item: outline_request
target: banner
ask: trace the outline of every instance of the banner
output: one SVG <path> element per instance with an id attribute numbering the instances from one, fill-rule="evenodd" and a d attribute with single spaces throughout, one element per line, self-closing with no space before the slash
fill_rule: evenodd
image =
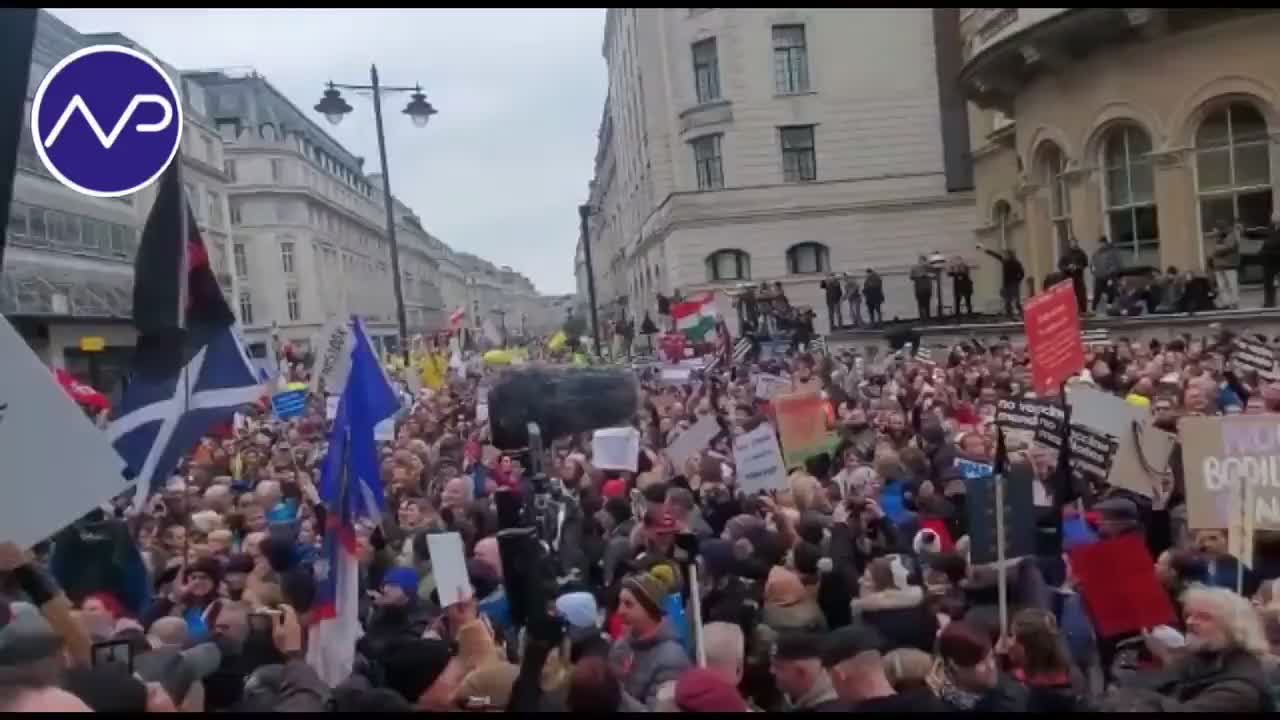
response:
<path id="1" fill-rule="evenodd" d="M 771 400 L 782 440 L 782 445 L 788 467 L 803 464 L 808 458 L 827 450 L 830 444 L 827 428 L 824 403 L 819 392 L 776 394 Z"/>
<path id="2" fill-rule="evenodd" d="M 1179 425 L 1179 435 L 1182 445 L 1189 528 L 1194 529 L 1225 529 L 1241 524 L 1241 520 L 1232 517 L 1232 494 L 1243 495 L 1242 482 L 1255 485 L 1250 509 L 1254 528 L 1261 530 L 1280 530 L 1280 424 L 1275 416 L 1255 416 L 1240 415 L 1220 417 L 1183 417 Z"/>
<path id="3" fill-rule="evenodd" d="M 345 387 L 351 368 L 351 357 L 355 347 L 355 339 L 349 323 L 346 318 L 332 320 L 322 329 L 317 345 L 319 352 L 316 359 L 315 377 L 323 382 L 327 392 L 339 392 Z"/>
<path id="4" fill-rule="evenodd" d="M 1024 324 L 1031 361 L 1032 383 L 1038 395 L 1054 395 L 1060 385 L 1083 369 L 1085 360 L 1074 288 L 1071 280 L 1065 280 L 1026 301 L 1024 312 Z"/>
<path id="5" fill-rule="evenodd" d="M 787 476 L 774 428 L 769 423 L 761 423 L 757 428 L 734 438 L 733 454 L 737 472 L 737 488 L 747 494 L 754 494 L 761 490 L 780 490 L 787 487 Z"/>

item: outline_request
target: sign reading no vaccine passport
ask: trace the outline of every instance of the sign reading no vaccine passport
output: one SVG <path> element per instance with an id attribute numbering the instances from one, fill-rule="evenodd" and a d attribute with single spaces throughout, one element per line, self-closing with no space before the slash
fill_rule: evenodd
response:
<path id="1" fill-rule="evenodd" d="M 89 420 L 8 322 L 0 315 L 0 447 L 0 454 L 11 502 L 0 503 L 0 542 L 11 541 L 26 549 L 43 540 L 127 488 L 128 481 L 122 474 L 125 463 L 110 445 L 108 436 Z"/>

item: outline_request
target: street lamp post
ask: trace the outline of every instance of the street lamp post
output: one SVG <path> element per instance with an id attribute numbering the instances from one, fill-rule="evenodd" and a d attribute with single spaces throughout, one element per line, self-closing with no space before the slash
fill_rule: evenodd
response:
<path id="1" fill-rule="evenodd" d="M 596 304 L 596 296 L 591 248 L 591 239 L 589 234 L 588 219 L 593 213 L 592 207 L 588 204 L 579 205 L 580 233 L 582 237 L 584 250 L 584 259 L 586 267 L 588 296 L 593 344 L 597 356 L 601 356 L 598 316 Z"/>
<path id="2" fill-rule="evenodd" d="M 408 115 L 416 127 L 425 127 L 432 116 L 438 112 L 427 100 L 420 86 L 408 87 L 384 86 L 380 84 L 376 65 L 370 65 L 370 85 L 356 85 L 329 83 L 322 100 L 313 108 L 335 126 L 353 109 L 341 96 L 340 90 L 367 91 L 372 92 L 379 155 L 383 184 L 386 219 L 399 338 L 398 345 L 406 367 L 410 362 L 406 311 L 404 301 L 395 223 L 394 203 L 390 182 L 382 114 L 381 93 L 411 93 L 411 100 L 402 112 Z"/>

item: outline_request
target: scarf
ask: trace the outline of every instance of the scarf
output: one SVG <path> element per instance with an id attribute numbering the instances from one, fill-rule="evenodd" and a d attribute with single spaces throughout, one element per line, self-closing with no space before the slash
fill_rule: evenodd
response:
<path id="1" fill-rule="evenodd" d="M 958 687 L 945 668 L 944 660 L 936 660 L 925 680 L 927 685 L 941 701 L 963 711 L 969 711 L 973 709 L 981 698 L 981 696 Z"/>

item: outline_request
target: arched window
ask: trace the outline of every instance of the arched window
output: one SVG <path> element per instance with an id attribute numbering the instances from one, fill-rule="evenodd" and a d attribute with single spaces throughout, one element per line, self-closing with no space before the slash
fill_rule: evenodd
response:
<path id="1" fill-rule="evenodd" d="M 1109 131 L 1102 149 L 1102 166 L 1105 172 L 1104 193 L 1108 236 L 1112 243 L 1130 253 L 1138 264 L 1159 266 L 1159 239 L 1156 204 L 1154 198 L 1154 173 L 1150 156 L 1151 142 L 1146 132 L 1135 125 L 1124 125 Z"/>
<path id="2" fill-rule="evenodd" d="M 751 276 L 750 267 L 750 257 L 747 253 L 737 250 L 721 250 L 709 255 L 706 261 L 707 279 L 712 282 L 720 281 L 749 280 Z"/>
<path id="3" fill-rule="evenodd" d="M 1196 173 L 1201 229 L 1205 252 L 1213 247 L 1209 236 L 1221 223 L 1229 227 L 1238 221 L 1244 226 L 1247 240 L 1269 224 L 1273 208 L 1273 200 L 1268 131 L 1266 120 L 1254 105 L 1243 101 L 1233 101 L 1208 114 L 1196 133 Z M 1248 262 L 1242 265 L 1244 282 L 1257 282 L 1261 279 L 1259 267 Z M 1242 249 L 1247 253 L 1256 252 L 1255 243 L 1246 242 Z"/>
<path id="4" fill-rule="evenodd" d="M 1050 189 L 1050 216 L 1055 244 L 1055 263 L 1057 257 L 1065 252 L 1073 235 L 1069 188 L 1065 173 L 1067 165 L 1067 157 L 1056 144 L 1048 143 L 1040 152 L 1040 164 L 1041 182 Z"/>
<path id="5" fill-rule="evenodd" d="M 1011 247 L 1011 241 L 1009 227 L 1012 217 L 1012 210 L 1008 203 L 1003 200 L 999 200 L 994 204 L 992 212 L 992 219 L 996 232 L 997 246 L 1002 253 Z"/>
<path id="6" fill-rule="evenodd" d="M 792 246 L 787 252 L 787 258 L 788 272 L 792 274 L 807 274 L 829 272 L 830 268 L 828 247 L 819 243 L 807 242 Z"/>

